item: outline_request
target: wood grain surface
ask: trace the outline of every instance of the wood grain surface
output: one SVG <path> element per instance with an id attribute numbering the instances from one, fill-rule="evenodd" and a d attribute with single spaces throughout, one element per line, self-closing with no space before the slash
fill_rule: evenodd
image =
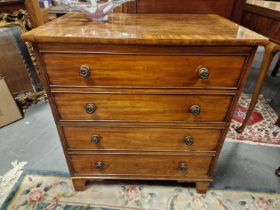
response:
<path id="1" fill-rule="evenodd" d="M 193 95 L 175 95 L 133 94 L 111 94 L 107 93 L 93 94 L 88 94 L 84 93 L 74 94 L 69 93 L 65 94 L 60 94 L 56 93 L 54 96 L 60 119 L 65 121 L 69 120 L 84 121 L 108 121 L 147 122 L 163 122 L 168 121 L 191 122 L 226 122 L 229 108 L 230 108 L 232 101 L 232 96 L 215 96 Z M 192 105 L 199 105 L 201 108 L 201 112 L 198 116 L 194 116 L 189 110 Z M 95 104 L 97 110 L 92 114 L 88 114 L 86 111 L 86 104 Z"/>
<path id="2" fill-rule="evenodd" d="M 52 42 L 75 43 L 132 44 L 177 45 L 264 45 L 268 42 L 267 38 L 234 23 L 217 15 L 209 14 L 210 15 L 187 14 L 138 14 L 111 14 L 107 23 L 93 21 L 87 18 L 85 14 L 75 13 L 69 13 L 51 22 L 24 34 L 23 39 L 30 42 Z"/>
<path id="3" fill-rule="evenodd" d="M 198 151 L 216 151 L 216 147 L 222 130 L 214 129 L 204 129 L 200 128 L 186 129 L 171 128 L 167 127 L 155 128 L 143 127 L 145 128 L 125 127 L 76 127 L 67 126 L 63 127 L 69 150 L 86 150 L 109 151 L 117 150 L 124 151 L 130 150 L 137 151 L 183 151 L 187 152 Z M 185 137 L 192 137 L 194 143 L 188 146 L 185 141 Z M 92 143 L 92 136 L 99 136 L 100 140 L 98 143 Z"/>
<path id="4" fill-rule="evenodd" d="M 238 87 L 242 70 L 246 57 L 244 56 L 202 56 L 192 55 L 188 56 L 162 55 L 109 55 L 87 54 L 49 54 L 47 53 L 42 56 L 46 65 L 46 69 L 49 77 L 50 85 L 69 86 L 87 86 L 144 87 L 232 87 Z M 87 66 L 91 70 L 89 77 L 83 77 L 79 75 L 81 66 Z M 199 70 L 204 67 L 208 69 L 210 76 L 206 79 L 199 78 Z"/>
<path id="5" fill-rule="evenodd" d="M 75 175 L 90 175 L 98 174 L 107 175 L 127 175 L 140 175 L 145 176 L 150 175 L 157 176 L 190 177 L 207 177 L 208 169 L 210 165 L 212 158 L 211 156 L 192 156 L 188 155 L 182 156 L 174 156 L 168 155 L 164 156 L 160 155 L 130 155 L 126 154 L 122 155 L 104 154 L 96 154 L 92 155 L 71 155 L 71 160 L 73 164 Z M 104 168 L 100 169 L 95 168 L 95 164 L 99 161 L 104 162 Z M 179 165 L 180 163 L 184 163 L 188 166 L 186 170 L 180 170 Z"/>

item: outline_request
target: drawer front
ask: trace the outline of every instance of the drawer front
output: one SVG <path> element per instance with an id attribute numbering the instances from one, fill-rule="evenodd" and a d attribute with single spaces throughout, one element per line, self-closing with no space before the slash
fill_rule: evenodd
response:
<path id="1" fill-rule="evenodd" d="M 74 170 L 75 175 L 82 174 L 103 175 L 142 175 L 165 176 L 181 176 L 198 177 L 207 176 L 208 170 L 211 163 L 212 157 L 208 156 L 183 156 L 169 155 L 165 156 L 159 155 L 136 155 L 128 154 L 124 155 L 102 154 L 96 154 L 92 155 L 72 155 L 71 160 Z"/>
<path id="2" fill-rule="evenodd" d="M 103 93 L 87 94 L 83 93 L 75 94 L 66 93 L 68 94 L 56 93 L 54 96 L 55 101 L 59 114 L 60 120 L 74 120 L 89 121 L 93 120 L 98 121 L 102 120 L 111 121 L 135 121 L 144 122 L 167 121 L 203 122 L 224 122 L 226 119 L 228 111 L 232 101 L 232 96 L 194 95 L 148 95 L 116 94 L 107 94 Z"/>
<path id="3" fill-rule="evenodd" d="M 146 151 L 215 151 L 220 135 L 222 131 L 214 129 L 203 129 L 199 128 L 195 129 L 165 128 L 151 128 L 113 127 L 63 127 L 64 133 L 67 141 L 68 149 L 85 150 L 123 150 Z"/>
<path id="4" fill-rule="evenodd" d="M 103 86 L 107 87 L 111 86 L 124 87 L 237 87 L 239 82 L 240 77 L 245 61 L 245 56 L 176 56 L 168 55 L 164 56 L 148 55 L 119 55 L 69 54 L 44 54 L 43 57 L 49 79 L 50 85 L 75 86 Z M 208 72 L 208 77 L 204 67 Z"/>

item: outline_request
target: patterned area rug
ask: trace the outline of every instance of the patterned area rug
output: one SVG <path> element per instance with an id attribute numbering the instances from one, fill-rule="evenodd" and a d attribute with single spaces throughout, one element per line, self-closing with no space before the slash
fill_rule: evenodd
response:
<path id="1" fill-rule="evenodd" d="M 73 189 L 71 180 L 65 176 L 59 175 L 46 175 L 47 172 L 41 173 L 28 172 L 24 171 L 20 178 L 0 209 L 27 210 L 31 209 L 60 210 L 123 210 L 127 209 L 132 210 L 144 209 L 153 210 L 185 210 L 189 209 L 194 210 L 280 210 L 280 194 L 273 194 L 233 191 L 209 190 L 206 195 L 197 194 L 193 188 L 165 186 L 151 185 L 133 185 L 111 184 L 101 184 L 96 183 L 90 186 L 86 191 L 76 193 Z"/>
<path id="2" fill-rule="evenodd" d="M 270 146 L 280 146 L 280 128 L 274 124 L 278 118 L 277 114 L 268 103 L 264 97 L 260 96 L 254 111 L 250 118 L 249 123 L 245 130 L 242 134 L 236 133 L 235 129 L 241 126 L 242 123 L 245 118 L 248 106 L 249 106 L 251 95 L 243 94 L 240 99 L 231 124 L 230 129 L 227 135 L 227 140 L 229 141 L 246 142 L 244 143 L 258 144 Z"/>
<path id="3" fill-rule="evenodd" d="M 22 172 L 23 167 L 28 163 L 26 162 L 19 162 L 16 160 L 11 163 L 11 164 L 13 167 L 11 170 L 2 176 L 0 176 L 0 207 L 4 200 L 7 195 L 11 190 L 19 178 Z"/>

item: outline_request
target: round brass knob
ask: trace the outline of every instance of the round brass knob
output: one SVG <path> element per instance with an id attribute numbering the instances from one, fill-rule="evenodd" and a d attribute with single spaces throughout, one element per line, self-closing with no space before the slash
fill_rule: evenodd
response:
<path id="1" fill-rule="evenodd" d="M 198 70 L 198 74 L 199 78 L 204 80 L 207 79 L 208 79 L 209 75 L 210 74 L 208 69 L 204 67 L 203 67 Z"/>
<path id="2" fill-rule="evenodd" d="M 88 114 L 92 114 L 96 111 L 96 107 L 97 108 L 95 104 L 86 104 L 86 111 Z"/>
<path id="3" fill-rule="evenodd" d="M 185 171 L 188 169 L 188 165 L 184 162 L 180 163 L 179 164 L 179 168 L 180 170 Z"/>
<path id="4" fill-rule="evenodd" d="M 200 106 L 198 105 L 192 105 L 189 109 L 189 110 L 192 115 L 196 116 L 200 114 Z"/>
<path id="5" fill-rule="evenodd" d="M 80 76 L 85 78 L 90 76 L 90 71 L 91 73 L 89 66 L 85 65 L 83 65 L 82 67 L 81 65 L 80 72 Z"/>
<path id="6" fill-rule="evenodd" d="M 95 164 L 95 168 L 98 169 L 103 169 L 104 165 L 105 164 L 101 161 L 97 161 Z"/>
<path id="7" fill-rule="evenodd" d="M 91 138 L 91 143 L 96 144 L 97 144 L 101 141 L 101 137 L 98 135 L 93 135 Z"/>
<path id="8" fill-rule="evenodd" d="M 184 140 L 186 145 L 189 146 L 193 145 L 194 141 L 192 136 L 186 136 Z"/>

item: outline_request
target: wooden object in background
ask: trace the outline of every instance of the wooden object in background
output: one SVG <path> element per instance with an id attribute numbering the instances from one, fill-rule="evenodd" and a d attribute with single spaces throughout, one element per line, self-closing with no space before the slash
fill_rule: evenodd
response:
<path id="1" fill-rule="evenodd" d="M 29 67 L 34 68 L 30 57 L 27 48 L 20 38 L 21 34 L 21 30 L 20 26 L 11 26 L 3 28 L 0 28 L 0 43 L 1 49 L 5 49 L 0 51 L 1 63 L 0 70 L 0 74 L 4 76 L 9 87 L 13 95 L 14 94 L 18 94 L 24 92 L 32 91 L 33 90 L 32 86 L 31 81 L 28 74 Z"/>
<path id="2" fill-rule="evenodd" d="M 238 100 L 245 83 L 257 46 L 267 44 L 268 40 L 262 36 L 257 34 L 216 15 L 124 14 L 111 14 L 107 23 L 90 21 L 84 14 L 70 13 L 23 35 L 23 39 L 32 43 L 36 51 L 50 103 L 73 181 L 76 190 L 84 190 L 86 180 L 123 179 L 150 180 L 176 180 L 180 182 L 195 182 L 198 193 L 205 193 L 213 175 L 213 170 L 221 149 Z M 231 65 L 227 65 L 229 60 L 234 61 Z"/>
<path id="3" fill-rule="evenodd" d="M 148 0 L 135 0 L 135 2 L 131 2 L 127 4 L 123 5 L 123 7 L 120 11 L 124 12 L 133 13 L 166 13 L 187 14 L 217 14 L 234 21 L 239 23 L 241 18 L 244 4 L 246 0 L 186 0 L 152 0 L 154 1 Z"/>
<path id="4" fill-rule="evenodd" d="M 244 7 L 243 17 L 242 15 L 241 25 L 242 25 L 265 36 L 269 38 L 273 41 L 280 42 L 280 2 L 276 2 L 259 0 L 248 0 Z"/>
<path id="5" fill-rule="evenodd" d="M 44 17 L 39 5 L 39 1 L 37 0 L 25 0 L 25 6 L 30 16 L 30 20 L 32 24 L 33 28 L 37 27 L 45 23 Z"/>
<path id="6" fill-rule="evenodd" d="M 3 50 L 1 51 L 0 56 L 2 58 L 2 62 L 0 68 L 0 73 L 4 76 L 9 87 L 13 95 L 25 92 L 39 91 L 43 89 L 42 88 L 36 70 L 36 63 L 32 59 L 32 48 L 27 44 L 22 41 L 20 37 L 22 33 L 31 29 L 31 24 L 29 20 L 29 15 L 26 11 L 21 9 L 21 10 L 10 13 L 4 13 L 0 14 L 0 44 Z"/>
<path id="7" fill-rule="evenodd" d="M 241 127 L 236 130 L 240 133 L 242 133 L 246 127 L 257 102 L 259 95 L 264 84 L 265 79 L 273 58 L 278 51 L 280 51 L 280 2 L 265 1 L 255 0 L 248 0 L 244 8 L 244 12 L 241 23 L 244 26 L 263 35 L 268 37 L 271 41 L 269 45 L 265 48 L 265 52 L 263 62 L 259 74 L 255 89 L 253 93 L 251 101 L 245 118 Z M 276 70 L 274 70 L 274 74 L 276 74 Z"/>
<path id="8" fill-rule="evenodd" d="M 18 120 L 22 118 L 22 115 L 16 103 L 13 98 L 9 89 L 3 77 L 0 76 L 0 99 L 1 97 L 0 104 L 0 127 L 2 127 Z"/>
<path id="9" fill-rule="evenodd" d="M 274 57 L 276 53 L 280 51 L 280 45 L 277 44 L 273 42 L 271 42 L 265 47 L 265 51 L 263 61 L 261 67 L 256 84 L 256 86 L 252 95 L 251 101 L 245 118 L 242 125 L 236 130 L 240 133 L 242 133 L 246 127 L 250 119 L 250 117 L 254 109 L 256 104 L 262 88 L 264 84 L 266 76 L 273 58 Z"/>
<path id="10" fill-rule="evenodd" d="M 0 14 L 3 13 L 12 13 L 21 9 L 25 9 L 24 0 L 1 0 L 0 3 Z"/>
<path id="11" fill-rule="evenodd" d="M 5 76 L 6 82 L 7 82 L 11 92 L 14 94 L 32 90 L 32 87 L 22 58 L 18 46 L 14 37 L 17 37 L 16 31 L 21 31 L 16 29 L 18 23 L 13 23 L 10 18 L 8 22 L 2 19 L 2 15 L 5 13 L 13 14 L 21 9 L 25 9 L 24 0 L 5 0 L 0 2 L 0 17 L 1 21 L 0 28 L 0 43 L 1 49 L 5 49 L 0 52 L 1 61 L 0 72 L 1 75 Z M 9 27 L 13 26 L 10 31 Z"/>
<path id="12" fill-rule="evenodd" d="M 53 6 L 46 8 L 42 8 L 40 9 L 42 14 L 44 23 L 46 23 L 53 20 L 57 18 L 57 14 L 53 14 L 49 12 L 53 7 Z"/>

